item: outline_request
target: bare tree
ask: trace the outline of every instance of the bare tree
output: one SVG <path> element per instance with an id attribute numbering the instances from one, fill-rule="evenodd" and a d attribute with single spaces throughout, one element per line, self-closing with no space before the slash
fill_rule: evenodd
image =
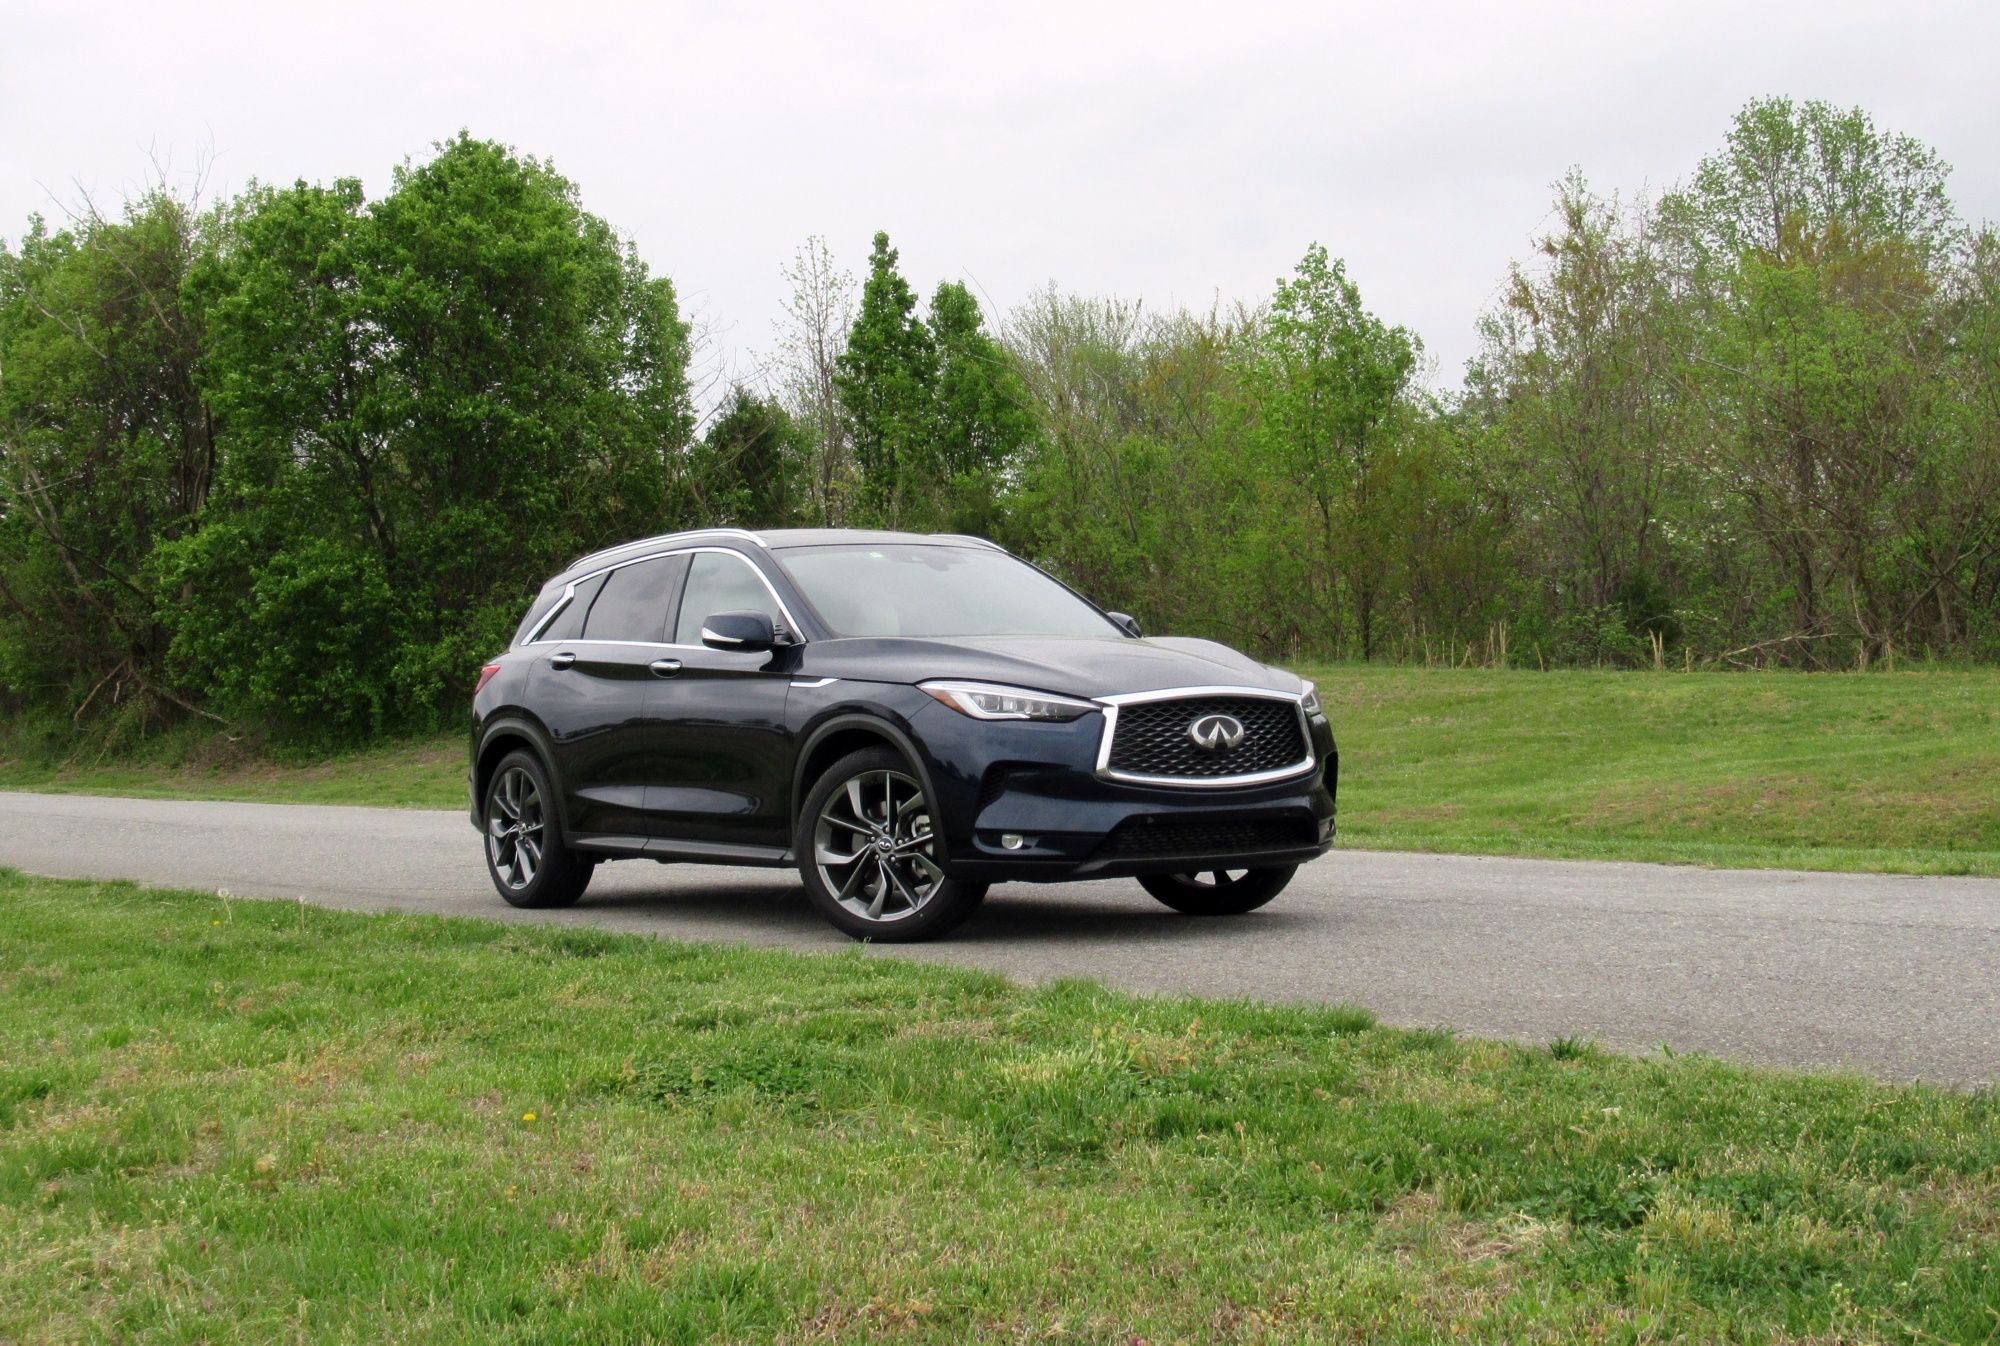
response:
<path id="1" fill-rule="evenodd" d="M 805 512 L 812 521 L 825 525 L 841 521 L 852 459 L 835 388 L 836 366 L 854 319 L 855 278 L 838 266 L 823 237 L 813 234 L 803 242 L 781 272 L 790 287 L 783 318 L 776 323 L 777 351 L 769 374 L 779 399 L 812 439 Z"/>

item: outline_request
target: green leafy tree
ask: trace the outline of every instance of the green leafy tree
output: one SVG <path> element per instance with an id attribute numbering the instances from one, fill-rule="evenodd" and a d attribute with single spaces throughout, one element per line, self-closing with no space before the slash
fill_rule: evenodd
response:
<path id="1" fill-rule="evenodd" d="M 1284 550 L 1296 563 L 1299 579 L 1339 641 L 1345 610 L 1352 610 L 1361 657 L 1374 656 L 1380 610 L 1390 599 L 1387 563 L 1393 526 L 1380 507 L 1385 460 L 1394 452 L 1395 416 L 1415 370 L 1421 343 L 1405 329 L 1386 324 L 1364 309 L 1358 289 L 1321 245 L 1313 244 L 1290 277 L 1281 281 L 1246 361 L 1247 384 L 1255 402 L 1255 444 L 1280 477 L 1296 486 L 1304 515 L 1296 552 Z"/>
<path id="2" fill-rule="evenodd" d="M 1856 640 L 1864 660 L 1881 653 L 1907 620 L 1907 521 L 1933 500 L 1944 366 L 1953 343 L 1936 319 L 1942 270 L 1962 234 L 1944 191 L 1945 165 L 1911 138 L 1878 131 L 1865 112 L 1765 99 L 1740 112 L 1722 152 L 1704 161 L 1690 188 L 1664 202 L 1665 218 L 1687 257 L 1683 284 L 1698 332 L 1690 343 L 1703 376 L 1690 387 L 1709 420 L 1712 480 L 1726 484 L 1750 531 L 1787 584 L 1777 596 L 1790 630 L 1773 633 L 1785 657 L 1826 666 L 1844 637 Z"/>
<path id="3" fill-rule="evenodd" d="M 916 296 L 897 268 L 898 256 L 885 232 L 876 233 L 859 310 L 845 348 L 837 360 L 835 381 L 860 479 L 862 512 L 891 526 L 922 522 L 910 516 L 925 470 L 934 463 L 937 353 L 930 329 L 916 313 Z"/>
<path id="4" fill-rule="evenodd" d="M 985 332 L 979 303 L 961 282 L 944 282 L 931 299 L 929 325 L 936 349 L 935 422 L 930 448 L 931 479 L 943 485 L 933 510 L 939 521 L 956 531 L 986 534 L 999 527 L 999 496 L 1005 471 L 1020 458 L 1036 431 L 1018 372 L 1004 348 Z"/>
<path id="5" fill-rule="evenodd" d="M 581 210 L 575 187 L 546 164 L 461 135 L 423 163 L 403 166 L 386 198 L 368 204 L 356 183 L 253 190 L 232 215 L 214 261 L 191 282 L 213 336 L 202 379 L 228 422 L 215 527 L 163 549 L 164 607 L 181 669 L 209 669 L 235 710 L 321 738 L 438 723 L 464 693 L 482 657 L 504 644 L 533 585 L 580 549 L 663 526 L 692 493 L 677 490 L 691 467 L 686 332 L 669 281 L 653 277 L 605 223 Z M 335 641 L 327 614 L 346 610 L 358 625 Z"/>
<path id="6" fill-rule="evenodd" d="M 16 252 L 0 246 L 0 677 L 15 704 L 57 705 L 75 716 L 110 714 L 112 729 L 140 730 L 194 708 L 201 682 L 177 686 L 165 667 L 170 632 L 156 617 L 147 568 L 156 539 L 185 536 L 196 527 L 215 478 L 217 421 L 195 380 L 205 338 L 200 317 L 182 304 L 182 287 L 213 226 L 211 217 L 159 190 L 140 197 L 116 220 L 91 211 L 72 227 L 52 232 L 35 219 Z"/>
<path id="7" fill-rule="evenodd" d="M 1676 601 L 1689 586 L 1687 547 L 1704 521 L 1688 505 L 1685 464 L 1691 435 L 1685 399 L 1674 396 L 1670 377 L 1690 336 L 1670 298 L 1670 283 L 1646 202 L 1628 209 L 1596 195 L 1574 171 L 1558 184 L 1554 212 L 1560 227 L 1537 241 L 1535 264 L 1513 268 L 1504 304 L 1481 322 L 1482 348 L 1471 382 L 1470 406 L 1492 431 L 1489 447 L 1517 496 L 1517 560 L 1522 578 L 1522 634 L 1545 648 L 1585 659 L 1649 657 L 1648 638 L 1677 636 Z"/>
<path id="8" fill-rule="evenodd" d="M 702 439 L 704 495 L 708 515 L 716 520 L 751 527 L 779 527 L 792 522 L 794 503 L 813 484 L 810 439 L 778 400 L 759 396 L 739 384 Z"/>
<path id="9" fill-rule="evenodd" d="M 1689 189 L 1668 198 L 1667 213 L 1705 259 L 1726 269 L 1753 252 L 1779 264 L 1798 259 L 1801 249 L 1837 230 L 1859 247 L 1891 243 L 1929 259 L 1945 255 L 1963 234 L 1947 190 L 1948 167 L 1933 150 L 1911 136 L 1880 131 L 1864 109 L 1843 109 L 1827 102 L 1770 98 L 1754 100 L 1737 113 L 1723 150 L 1702 160 Z"/>

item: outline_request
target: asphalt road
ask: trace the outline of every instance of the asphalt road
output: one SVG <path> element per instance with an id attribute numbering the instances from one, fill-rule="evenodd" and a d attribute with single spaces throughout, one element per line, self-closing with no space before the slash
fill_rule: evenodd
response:
<path id="1" fill-rule="evenodd" d="M 1244 917 L 1205 921 L 1173 915 L 1128 881 L 997 887 L 977 915 L 946 942 L 898 949 L 897 955 L 971 965 L 1023 978 L 1088 977 L 1131 990 L 1366 1005 L 1388 1022 L 1539 1042 L 1574 1034 L 1626 1051 L 1669 1048 L 1786 1067 L 1851 1067 L 1877 1076 L 1981 1085 L 2000 1079 L 2000 880 L 1713 870 L 1671 866 L 1338 851 L 1305 869 L 1271 907 Z M 460 813 L 0 793 L 0 863 L 31 872 L 304 899 L 332 907 L 577 923 L 645 934 L 823 951 L 848 944 L 814 915 L 789 872 L 627 862 L 603 865 L 580 906 L 561 912 L 519 912 L 504 905 L 488 885 L 475 831 Z"/>

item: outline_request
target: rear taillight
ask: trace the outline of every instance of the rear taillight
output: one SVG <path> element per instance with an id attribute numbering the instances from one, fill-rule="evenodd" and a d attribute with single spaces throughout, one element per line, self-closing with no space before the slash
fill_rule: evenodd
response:
<path id="1" fill-rule="evenodd" d="M 498 662 L 482 665 L 474 689 L 474 695 L 477 696 L 500 669 Z"/>

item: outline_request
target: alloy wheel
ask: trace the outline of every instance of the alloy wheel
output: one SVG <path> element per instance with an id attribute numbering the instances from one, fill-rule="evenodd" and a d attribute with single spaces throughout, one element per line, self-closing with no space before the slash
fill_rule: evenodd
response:
<path id="1" fill-rule="evenodd" d="M 510 767 L 502 773 L 489 794 L 486 825 L 489 859 L 496 877 L 516 892 L 528 887 L 542 867 L 547 827 L 542 796 L 532 776 L 523 767 Z"/>
<path id="2" fill-rule="evenodd" d="M 851 777 L 827 799 L 815 823 L 814 856 L 821 881 L 843 909 L 869 922 L 899 921 L 925 908 L 946 877 L 935 861 L 931 818 L 921 785 L 909 775 L 891 770 L 867 770 Z"/>

